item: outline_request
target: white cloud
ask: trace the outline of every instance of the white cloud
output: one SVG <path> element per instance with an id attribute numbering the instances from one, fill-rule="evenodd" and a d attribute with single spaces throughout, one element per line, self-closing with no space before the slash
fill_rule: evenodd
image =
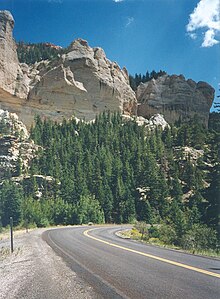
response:
<path id="1" fill-rule="evenodd" d="M 126 27 L 130 26 L 134 21 L 134 17 L 127 17 L 127 20 L 125 26 Z"/>
<path id="2" fill-rule="evenodd" d="M 195 33 L 189 33 L 189 36 L 193 39 L 195 40 L 197 38 L 197 34 Z"/>
<path id="3" fill-rule="evenodd" d="M 215 39 L 215 33 L 213 29 L 209 29 L 209 30 L 205 32 L 204 40 L 202 44 L 202 47 L 212 47 L 214 45 L 219 43 L 219 41 Z"/>
<path id="4" fill-rule="evenodd" d="M 211 47 L 214 45 L 219 43 L 219 40 L 216 39 L 216 36 L 220 34 L 220 4 L 219 0 L 200 0 L 197 6 L 194 10 L 190 15 L 189 20 L 189 22 L 186 28 L 187 32 L 188 32 L 190 37 L 194 39 L 197 37 L 198 31 L 199 29 L 202 30 L 204 36 L 203 39 L 202 47 Z M 197 34 L 195 32 L 196 30 Z"/>
<path id="5" fill-rule="evenodd" d="M 123 0 L 113 0 L 113 2 L 117 3 L 125 1 Z"/>

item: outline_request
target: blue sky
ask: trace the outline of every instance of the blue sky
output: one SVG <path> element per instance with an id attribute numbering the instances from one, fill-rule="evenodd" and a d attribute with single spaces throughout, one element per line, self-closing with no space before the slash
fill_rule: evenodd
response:
<path id="1" fill-rule="evenodd" d="M 220 26 L 218 0 L 0 0 L 0 10 L 6 9 L 11 11 L 16 21 L 14 32 L 14 36 L 17 41 L 22 40 L 26 42 L 49 42 L 66 47 L 75 39 L 80 37 L 87 40 L 90 46 L 99 46 L 103 48 L 108 58 L 118 63 L 121 67 L 126 66 L 130 74 L 144 73 L 148 70 L 164 70 L 170 74 L 182 74 L 187 78 L 191 78 L 196 81 L 206 81 L 216 89 L 216 95 L 220 94 L 217 87 L 220 80 Z"/>

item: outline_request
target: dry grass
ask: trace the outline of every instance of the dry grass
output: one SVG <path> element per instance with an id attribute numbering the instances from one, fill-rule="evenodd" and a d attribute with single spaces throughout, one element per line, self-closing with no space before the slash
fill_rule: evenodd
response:
<path id="1" fill-rule="evenodd" d="M 4 228 L 4 229 L 0 234 L 0 241 L 3 240 L 9 239 L 10 237 L 10 228 Z M 16 237 L 26 233 L 26 229 L 17 229 L 15 228 L 13 232 L 13 236 Z M 28 232 L 35 230 L 32 228 L 33 229 L 28 229 Z"/>
<path id="2" fill-rule="evenodd" d="M 3 245 L 0 249 L 0 262 L 2 261 L 11 255 L 15 256 L 13 257 L 17 256 L 22 253 L 22 251 L 21 247 L 19 247 L 15 248 L 13 253 L 12 254 L 9 246 L 5 247 Z"/>
<path id="3" fill-rule="evenodd" d="M 0 261 L 4 259 L 5 258 L 10 255 L 10 249 L 6 247 L 2 247 L 1 249 L 0 247 Z"/>

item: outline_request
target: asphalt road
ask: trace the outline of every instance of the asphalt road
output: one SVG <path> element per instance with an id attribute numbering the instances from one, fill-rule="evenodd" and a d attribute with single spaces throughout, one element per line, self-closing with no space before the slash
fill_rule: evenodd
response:
<path id="1" fill-rule="evenodd" d="M 82 278 L 93 286 L 98 298 L 131 298 L 138 299 L 147 298 L 151 299 L 158 298 L 182 298 L 186 299 L 193 298 L 215 299 L 220 298 L 220 261 L 214 259 L 201 257 L 156 247 L 139 243 L 134 241 L 121 239 L 115 235 L 116 231 L 121 230 L 120 226 L 103 227 L 82 227 L 58 229 L 45 232 L 43 237 L 56 252 L 63 257 L 69 267 L 79 274 Z"/>

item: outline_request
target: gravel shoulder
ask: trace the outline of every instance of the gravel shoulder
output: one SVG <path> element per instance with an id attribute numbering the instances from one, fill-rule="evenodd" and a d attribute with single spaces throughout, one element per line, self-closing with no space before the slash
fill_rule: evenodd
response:
<path id="1" fill-rule="evenodd" d="M 10 255 L 10 240 L 5 238 L 0 241 L 0 299 L 5 299 L 40 298 L 67 299 L 72 298 L 83 299 L 98 298 L 91 286 L 78 277 L 76 273 L 71 270 L 41 237 L 42 233 L 47 229 L 37 229 L 30 232 L 17 235 L 14 240 L 14 253 Z"/>

